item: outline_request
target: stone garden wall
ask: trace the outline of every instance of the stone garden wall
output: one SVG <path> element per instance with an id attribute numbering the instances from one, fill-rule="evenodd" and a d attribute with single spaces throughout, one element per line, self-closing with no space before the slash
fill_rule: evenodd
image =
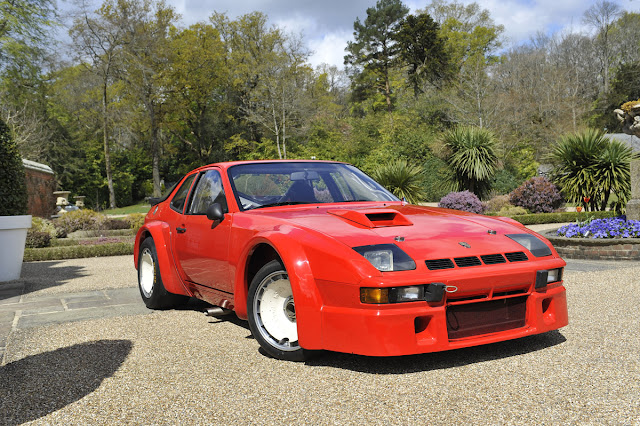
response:
<path id="1" fill-rule="evenodd" d="M 565 238 L 547 234 L 545 237 L 550 241 L 561 256 L 570 259 L 607 260 L 640 260 L 640 239 L 636 238 L 614 239 Z"/>

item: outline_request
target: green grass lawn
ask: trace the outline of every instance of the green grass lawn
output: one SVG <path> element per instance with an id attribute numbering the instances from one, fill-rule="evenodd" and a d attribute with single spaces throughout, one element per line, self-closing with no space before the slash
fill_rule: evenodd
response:
<path id="1" fill-rule="evenodd" d="M 107 209 L 101 212 L 107 215 L 125 215 L 135 213 L 145 213 L 145 214 L 149 211 L 150 207 L 149 203 L 144 202 L 139 204 L 129 206 L 112 209 Z"/>

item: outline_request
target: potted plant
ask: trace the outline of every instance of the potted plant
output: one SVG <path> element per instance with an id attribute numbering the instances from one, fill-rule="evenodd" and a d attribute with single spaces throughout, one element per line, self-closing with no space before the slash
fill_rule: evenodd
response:
<path id="1" fill-rule="evenodd" d="M 20 277 L 26 239 L 27 231 L 31 226 L 31 216 L 27 214 L 27 194 L 24 167 L 15 142 L 7 125 L 0 118 L 0 282 L 14 280 Z"/>

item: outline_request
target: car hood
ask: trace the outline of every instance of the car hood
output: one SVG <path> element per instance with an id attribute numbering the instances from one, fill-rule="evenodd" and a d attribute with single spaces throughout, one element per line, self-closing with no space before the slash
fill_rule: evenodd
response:
<path id="1" fill-rule="evenodd" d="M 525 248 L 505 235 L 509 234 L 532 233 L 523 227 L 494 218 L 453 210 L 409 205 L 359 206 L 333 206 L 329 207 L 298 207 L 290 209 L 270 209 L 258 213 L 326 234 L 350 247 L 380 244 L 396 244 L 414 259 L 436 259 L 465 256 L 471 256 L 524 251 Z"/>

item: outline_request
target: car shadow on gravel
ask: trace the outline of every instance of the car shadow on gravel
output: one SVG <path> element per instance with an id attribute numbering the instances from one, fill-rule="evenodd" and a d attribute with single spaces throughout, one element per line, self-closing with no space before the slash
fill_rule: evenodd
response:
<path id="1" fill-rule="evenodd" d="M 558 330 L 541 334 L 503 342 L 448 351 L 416 355 L 389 357 L 372 357 L 324 351 L 305 363 L 309 366 L 326 366 L 373 374 L 402 374 L 451 368 L 525 354 L 541 350 L 561 344 L 567 340 Z"/>
<path id="2" fill-rule="evenodd" d="M 99 340 L 75 345 L 23 358 L 0 367 L 0 423 L 10 425 L 36 420 L 48 414 L 56 411 L 88 395 L 97 389 L 105 379 L 112 376 L 123 363 L 131 351 L 133 344 L 130 340 Z"/>

